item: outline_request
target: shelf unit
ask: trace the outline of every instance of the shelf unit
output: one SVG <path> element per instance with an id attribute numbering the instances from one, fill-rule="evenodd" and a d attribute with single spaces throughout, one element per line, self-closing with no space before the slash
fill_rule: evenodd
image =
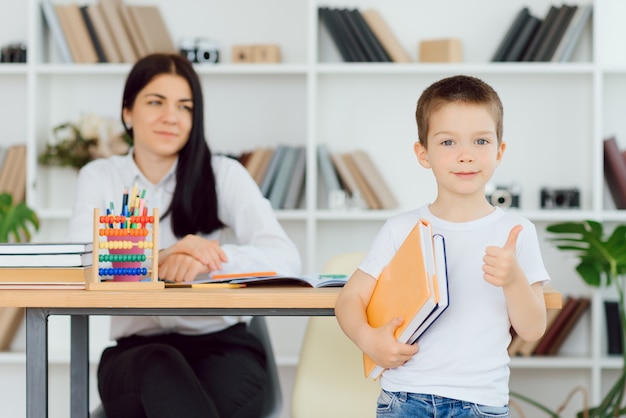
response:
<path id="1" fill-rule="evenodd" d="M 435 190 L 432 175 L 418 165 L 411 149 L 416 137 L 414 110 L 419 93 L 437 78 L 460 73 L 481 77 L 499 92 L 505 107 L 504 139 L 509 146 L 494 180 L 498 184 L 519 183 L 522 188 L 522 213 L 535 222 L 542 237 L 546 224 L 564 220 L 592 219 L 613 223 L 626 221 L 626 211 L 615 210 L 603 181 L 602 138 L 612 134 L 626 149 L 626 126 L 623 122 L 622 98 L 626 92 L 626 50 L 624 46 L 626 5 L 618 0 L 595 0 L 593 22 L 586 31 L 571 63 L 489 63 L 490 59 L 517 12 L 525 6 L 542 18 L 553 1 L 541 0 L 497 2 L 454 0 L 454 13 L 450 13 L 450 2 L 353 0 L 303 1 L 278 0 L 227 2 L 213 0 L 202 2 L 202 13 L 189 13 L 199 8 L 194 0 L 125 0 L 134 4 L 158 4 L 174 41 L 204 36 L 219 43 L 222 64 L 197 66 L 204 88 L 208 141 L 215 152 L 241 152 L 262 145 L 307 145 L 306 209 L 276 213 L 300 249 L 306 271 L 319 271 L 328 257 L 340 251 L 366 250 L 384 220 L 397 211 L 331 211 L 317 208 L 316 194 L 318 179 L 315 154 L 317 144 L 326 143 L 332 151 L 366 150 L 372 157 L 400 202 L 400 212 L 432 200 Z M 0 5 L 3 16 L 11 16 L 0 28 L 0 44 L 24 40 L 28 46 L 27 64 L 0 64 L 0 84 L 5 133 L 0 140 L 2 147 L 17 142 L 27 142 L 27 202 L 42 218 L 42 229 L 36 240 L 61 240 L 71 211 L 66 204 L 74 199 L 70 177 L 38 166 L 36 162 L 54 126 L 89 112 L 118 118 L 123 82 L 131 64 L 62 65 L 39 8 L 39 0 Z M 620 367 L 620 359 L 606 357 L 602 304 L 605 294 L 585 287 L 574 271 L 575 260 L 556 250 L 544 239 L 541 247 L 555 287 L 565 294 L 589 294 L 594 304 L 556 358 L 513 359 L 511 387 L 554 407 L 577 382 L 589 388 L 591 404 L 599 400 Z M 343 63 L 327 32 L 317 19 L 317 6 L 377 8 L 414 61 L 419 41 L 457 36 L 463 41 L 464 63 L 456 64 Z M 270 325 L 279 360 L 284 364 L 296 364 L 304 318 L 272 318 Z M 283 63 L 262 65 L 230 64 L 230 46 L 249 43 L 280 43 Z M 548 211 L 539 209 L 539 189 L 543 186 L 559 188 L 577 186 L 581 192 L 582 209 Z M 65 344 L 51 329 L 52 344 Z M 552 383 L 537 384 L 537 380 L 561 383 L 562 389 L 553 389 Z M 12 361 L 0 355 L 2 363 Z"/>

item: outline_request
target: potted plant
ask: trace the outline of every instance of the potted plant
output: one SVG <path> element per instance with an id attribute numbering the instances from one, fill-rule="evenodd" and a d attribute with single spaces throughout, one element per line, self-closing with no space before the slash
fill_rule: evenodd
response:
<path id="1" fill-rule="evenodd" d="M 0 193 L 0 242 L 9 242 L 11 238 L 15 242 L 30 241 L 31 237 L 31 228 L 38 231 L 39 225 L 39 220 L 35 212 L 31 209 L 23 202 L 15 204 L 11 194 L 7 193 Z"/>
<path id="2" fill-rule="evenodd" d="M 558 249 L 575 252 L 579 260 L 576 270 L 587 285 L 599 288 L 613 286 L 617 292 L 619 300 L 619 313 L 622 335 L 626 335 L 626 319 L 624 305 L 624 295 L 626 275 L 626 225 L 617 225 L 610 235 L 606 236 L 602 224 L 595 221 L 588 220 L 577 222 L 566 222 L 549 225 L 546 230 L 554 235 L 549 239 L 555 243 Z M 588 410 L 578 413 L 578 417 L 586 416 L 596 418 L 616 417 L 626 415 L 626 408 L 624 396 L 626 377 L 626 350 L 623 350 L 622 357 L 624 361 L 620 376 L 599 405 Z"/>

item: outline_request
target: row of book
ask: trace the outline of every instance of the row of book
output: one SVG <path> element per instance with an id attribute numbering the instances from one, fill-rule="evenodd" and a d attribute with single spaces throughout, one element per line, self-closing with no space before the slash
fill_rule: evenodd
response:
<path id="1" fill-rule="evenodd" d="M 518 13 L 500 43 L 492 59 L 493 62 L 565 62 L 570 61 L 575 48 L 578 44 L 585 29 L 591 20 L 593 5 L 589 4 L 582 5 L 570 5 L 564 4 L 559 6 L 551 5 L 545 17 L 541 18 L 531 14 L 528 7 L 523 7 Z"/>
<path id="2" fill-rule="evenodd" d="M 318 11 L 320 21 L 327 30 L 345 62 L 410 62 L 411 60 L 408 54 L 397 39 L 378 11 L 369 9 L 362 12 L 357 9 L 320 7 Z"/>
<path id="3" fill-rule="evenodd" d="M 155 52 L 177 52 L 158 7 L 154 5 L 126 5 L 120 0 L 99 0 L 94 3 L 83 5 L 72 3 L 54 3 L 50 0 L 41 0 L 42 11 L 63 63 L 132 63 L 144 55 Z"/>
<path id="4" fill-rule="evenodd" d="M 8 147 L 0 146 L 0 193 L 8 193 L 12 195 L 13 203 L 19 203 L 25 201 L 26 179 L 26 144 L 16 144 Z"/>
<path id="5" fill-rule="evenodd" d="M 603 144 L 604 164 L 604 174 L 605 180 L 612 198 L 617 209 L 626 209 L 626 151 L 622 151 L 617 142 L 615 136 L 604 138 Z"/>
<path id="6" fill-rule="evenodd" d="M 585 296 L 579 297 L 570 296 L 566 297 L 561 309 L 547 309 L 547 323 L 546 330 L 542 338 L 537 341 L 531 342 L 523 340 L 519 335 L 514 335 L 508 348 L 509 356 L 534 356 L 557 355 L 563 344 L 583 315 L 589 309 L 590 303 L 590 298 Z"/>
<path id="7" fill-rule="evenodd" d="M 397 200 L 369 155 L 363 149 L 349 152 L 331 152 L 325 143 L 317 146 L 317 157 L 319 177 L 319 195 L 318 207 L 324 209 L 347 209 L 351 208 L 370 209 L 392 209 L 397 207 Z M 306 175 L 306 150 L 304 146 L 294 146 L 281 144 L 275 147 L 260 147 L 236 157 L 247 169 L 258 185 L 262 193 L 270 202 L 274 209 L 301 209 L 306 207 L 305 179 Z"/>

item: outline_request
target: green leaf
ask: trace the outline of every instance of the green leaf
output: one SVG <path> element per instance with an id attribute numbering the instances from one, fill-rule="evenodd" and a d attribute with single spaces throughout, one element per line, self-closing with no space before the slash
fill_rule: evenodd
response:
<path id="1" fill-rule="evenodd" d="M 39 220 L 35 212 L 22 202 L 14 206 L 11 194 L 3 193 L 0 196 L 0 242 L 8 242 L 11 238 L 16 242 L 29 241 L 31 238 L 31 230 L 39 230 Z"/>

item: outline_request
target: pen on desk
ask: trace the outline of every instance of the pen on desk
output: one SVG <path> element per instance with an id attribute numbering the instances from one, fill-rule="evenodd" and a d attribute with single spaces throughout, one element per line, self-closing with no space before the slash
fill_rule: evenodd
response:
<path id="1" fill-rule="evenodd" d="M 176 288 L 176 287 L 183 288 L 201 288 L 211 289 L 234 288 L 241 288 L 246 287 L 246 284 L 222 283 L 191 283 L 188 282 L 184 283 L 165 283 L 165 287 Z"/>

